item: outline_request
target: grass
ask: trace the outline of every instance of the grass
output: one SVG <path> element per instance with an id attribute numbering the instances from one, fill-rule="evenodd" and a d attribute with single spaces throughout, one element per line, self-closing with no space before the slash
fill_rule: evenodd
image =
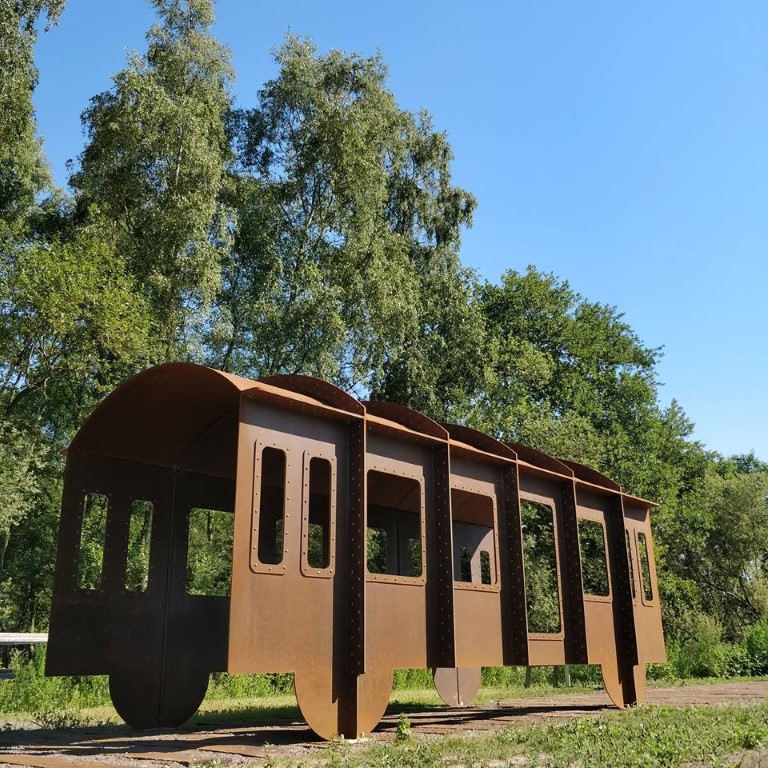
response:
<path id="1" fill-rule="evenodd" d="M 724 758 L 768 744 L 768 704 L 754 704 L 745 706 L 697 707 L 675 709 L 664 707 L 643 706 L 623 713 L 611 712 L 592 718 L 577 718 L 562 723 L 509 727 L 492 734 L 430 738 L 412 737 L 391 743 L 374 742 L 363 746 L 337 742 L 326 753 L 304 761 L 304 765 L 320 764 L 333 768 L 449 768 L 491 766 L 544 766 L 548 768 L 594 768 L 600 766 L 631 768 L 672 768 L 689 764 L 724 765 Z M 274 755 L 270 764 L 278 766 L 299 764 Z"/>
<path id="2" fill-rule="evenodd" d="M 237 698 L 209 700 L 205 700 L 198 711 L 189 722 L 191 726 L 207 724 L 232 723 L 242 722 L 247 723 L 256 723 L 287 719 L 294 720 L 302 718 L 294 695 L 290 694 L 278 695 L 243 699 Z"/>
<path id="3" fill-rule="evenodd" d="M 497 731 L 441 737 L 422 736 L 411 729 L 406 710 L 441 704 L 434 690 L 394 690 L 390 710 L 400 711 L 394 742 L 373 739 L 366 743 L 351 744 L 342 740 L 304 754 L 300 761 L 275 747 L 266 760 L 248 766 L 297 766 L 331 768 L 494 768 L 504 766 L 536 766 L 540 768 L 588 768 L 607 766 L 633 768 L 670 767 L 688 765 L 725 765 L 724 758 L 768 744 L 768 703 L 711 707 L 674 708 L 645 705 L 622 712 L 603 712 L 596 716 L 542 724 L 517 724 Z M 187 727 L 243 721 L 253 723 L 301 717 L 292 694 L 207 700 Z M 37 722 L 47 728 L 71 728 L 115 725 L 120 722 L 111 707 L 102 706 L 49 712 L 50 722 Z M 551 696 L 593 690 L 594 686 L 563 688 L 541 684 L 528 689 L 484 686 L 478 696 L 478 704 L 525 696 Z"/>
<path id="4" fill-rule="evenodd" d="M 647 766 L 720 765 L 727 756 L 768 744 L 768 704 L 733 705 L 676 709 L 656 706 L 641 706 L 625 712 L 604 712 L 599 715 L 543 724 L 522 723 L 490 733 L 435 737 L 423 736 L 411 729 L 408 712 L 442 705 L 427 671 L 401 670 L 396 673 L 389 712 L 400 713 L 394 743 L 374 739 L 362 745 L 342 741 L 306 753 L 298 763 L 276 747 L 260 766 L 300 765 L 333 768 L 444 768 L 520 766 L 542 766 L 546 768 L 591 768 L 597 766 L 643 768 Z M 43 678 L 41 658 L 37 658 L 19 667 L 16 681 L 4 681 L 0 690 L 0 710 L 17 713 L 0 715 L 0 730 L 6 731 L 0 741 L 12 737 L 16 729 L 38 726 L 52 731 L 120 727 L 121 721 L 108 702 L 105 678 Z M 216 676 L 200 709 L 186 727 L 191 728 L 231 723 L 257 724 L 301 717 L 291 690 L 291 676 Z M 551 697 L 588 692 L 599 688 L 599 671 L 587 668 L 574 670 L 574 687 L 553 686 L 547 670 L 535 670 L 533 686 L 525 689 L 522 669 L 484 670 L 483 684 L 475 700 L 479 705 L 532 697 Z M 716 683 L 723 679 L 708 678 L 684 681 L 671 679 L 655 682 L 661 685 Z"/>

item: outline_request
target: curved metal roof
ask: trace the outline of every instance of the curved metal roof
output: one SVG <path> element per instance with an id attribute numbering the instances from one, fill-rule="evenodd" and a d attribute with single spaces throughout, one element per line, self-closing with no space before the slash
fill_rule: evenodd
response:
<path id="1" fill-rule="evenodd" d="M 622 494 L 619 484 L 594 469 L 574 462 L 560 460 L 541 451 L 516 443 L 503 443 L 486 434 L 462 425 L 441 425 L 420 412 L 394 403 L 378 401 L 362 403 L 334 385 L 316 378 L 293 375 L 273 376 L 255 381 L 190 363 L 167 363 L 150 368 L 125 381 L 101 402 L 81 427 L 70 445 L 71 452 L 92 454 L 154 465 L 199 471 L 230 477 L 235 474 L 240 402 L 243 393 L 278 397 L 281 403 L 300 408 L 330 408 L 359 418 L 368 415 L 392 429 L 405 428 L 423 439 L 445 441 L 449 438 L 489 454 L 509 460 L 519 460 L 533 467 Z"/>
<path id="2" fill-rule="evenodd" d="M 543 452 L 518 443 L 504 441 L 517 455 L 519 459 L 533 466 L 552 471 L 567 477 L 573 477 L 574 473 L 572 469 L 556 458 Z"/>
<path id="3" fill-rule="evenodd" d="M 517 453 L 509 446 L 484 433 L 469 427 L 463 425 L 451 424 L 442 424 L 447 430 L 451 438 L 487 453 L 496 455 L 509 460 L 517 460 Z"/>
<path id="4" fill-rule="evenodd" d="M 576 478 L 585 482 L 612 490 L 622 492 L 621 486 L 609 477 L 585 465 L 565 459 L 558 459 L 564 464 L 572 469 Z"/>
<path id="5" fill-rule="evenodd" d="M 336 386 L 321 379 L 309 376 L 284 374 L 286 375 L 276 375 L 260 378 L 258 383 L 263 383 L 280 388 L 312 398 L 326 405 L 361 416 L 365 414 L 365 408 L 359 401 L 343 390 Z"/>
<path id="6" fill-rule="evenodd" d="M 242 392 L 255 386 L 253 381 L 212 369 L 188 363 L 167 363 L 150 368 L 127 380 L 102 401 L 83 424 L 70 445 L 70 451 L 88 453 L 168 467 L 195 468 L 203 458 L 207 444 L 227 447 L 224 455 L 215 460 L 215 474 L 231 475 L 234 471 L 240 398 Z M 209 457 L 204 464 L 209 467 L 212 463 Z"/>
<path id="7" fill-rule="evenodd" d="M 384 401 L 364 401 L 363 405 L 368 413 L 394 422 L 427 436 L 441 440 L 447 440 L 449 434 L 445 428 L 424 414 L 402 405 Z"/>

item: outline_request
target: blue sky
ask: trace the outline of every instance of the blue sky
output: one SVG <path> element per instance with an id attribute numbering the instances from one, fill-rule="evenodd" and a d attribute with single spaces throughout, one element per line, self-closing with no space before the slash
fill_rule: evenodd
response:
<path id="1" fill-rule="evenodd" d="M 473 228 L 464 235 L 463 261 L 492 281 L 508 268 L 523 270 L 529 264 L 562 277 L 588 299 L 617 306 L 647 346 L 665 348 L 659 370 L 661 402 L 677 398 L 696 425 L 695 437 L 725 455 L 750 451 L 768 460 L 768 335 L 766 331 L 768 248 L 768 2 L 692 0 L 485 2 L 391 0 L 377 4 L 336 0 L 271 3 L 219 0 L 215 32 L 232 50 L 237 79 L 234 92 L 240 105 L 253 105 L 259 85 L 276 73 L 270 50 L 280 44 L 287 30 L 312 37 L 321 51 L 334 48 L 371 54 L 380 48 L 390 70 L 390 86 L 404 109 L 427 108 L 437 129 L 446 130 L 455 153 L 454 181 L 478 196 L 479 204 Z M 111 75 L 123 67 L 127 50 L 141 49 L 154 14 L 146 0 L 69 0 L 60 25 L 40 39 L 37 52 L 41 80 L 35 98 L 40 132 L 58 182 L 66 182 L 66 159 L 75 159 L 84 145 L 79 116 L 91 96 L 109 87 Z"/>

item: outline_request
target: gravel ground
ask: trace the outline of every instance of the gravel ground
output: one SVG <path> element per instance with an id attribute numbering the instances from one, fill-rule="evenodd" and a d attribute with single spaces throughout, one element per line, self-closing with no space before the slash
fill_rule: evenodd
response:
<path id="1" fill-rule="evenodd" d="M 148 768 L 192 766 L 201 762 L 216 760 L 223 766 L 236 765 L 272 755 L 289 756 L 298 759 L 322 752 L 327 744 L 314 736 L 303 721 L 277 720 L 255 726 L 198 724 L 194 729 L 133 731 L 126 726 L 110 726 L 59 731 L 24 727 L 0 732 L 0 766 L 21 765 L 39 768 L 65 768 L 72 766 L 87 768 Z M 397 707 L 390 710 L 372 735 L 373 739 L 388 740 L 394 738 L 399 711 L 407 711 L 414 733 L 427 737 L 462 732 L 481 732 L 516 724 L 527 724 L 581 716 L 593 716 L 613 706 L 603 692 L 501 701 L 495 703 L 465 708 L 429 707 Z M 646 703 L 675 706 L 738 703 L 764 699 L 768 694 L 768 681 L 696 685 L 647 689 Z M 734 756 L 732 764 L 753 768 L 768 768 L 768 751 L 758 750 L 747 755 Z"/>

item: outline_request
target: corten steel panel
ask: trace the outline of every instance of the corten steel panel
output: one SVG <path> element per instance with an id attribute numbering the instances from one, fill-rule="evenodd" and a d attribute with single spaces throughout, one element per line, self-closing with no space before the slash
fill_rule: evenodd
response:
<path id="1" fill-rule="evenodd" d="M 297 665 L 313 658 L 318 666 L 331 666 L 333 647 L 333 618 L 335 609 L 345 610 L 335 603 L 334 578 L 308 578 L 301 575 L 301 535 L 305 453 L 335 456 L 336 515 L 335 571 L 343 570 L 346 564 L 346 537 L 337 535 L 346 526 L 349 467 L 346 424 L 293 412 L 244 399 L 241 416 L 240 463 L 236 500 L 232 593 L 230 613 L 229 671 L 233 673 L 279 671 L 294 671 Z M 254 535 L 254 510 L 258 510 L 261 478 L 259 459 L 266 447 L 285 452 L 284 541 L 281 562 L 254 570 L 253 560 L 257 545 Z M 264 621 L 265 616 L 277 617 L 275 621 Z"/>
<path id="2" fill-rule="evenodd" d="M 479 684 L 480 664 L 555 664 L 588 660 L 617 668 L 605 681 L 620 704 L 641 696 L 645 670 L 636 664 L 665 658 L 648 510 L 655 505 L 623 493 L 617 484 L 590 468 L 514 444 L 504 445 L 467 427 L 440 425 L 410 409 L 383 403 L 362 404 L 327 382 L 299 376 L 282 376 L 254 382 L 189 364 L 169 364 L 150 369 L 123 384 L 93 412 L 74 440 L 67 460 L 47 672 L 63 674 L 108 673 L 114 702 L 129 721 L 141 725 L 176 724 L 190 715 L 203 695 L 210 671 L 253 672 L 295 671 L 298 702 L 311 727 L 322 736 L 358 736 L 374 727 L 388 702 L 393 668 L 432 667 L 439 692 L 447 702 L 469 703 Z M 554 508 L 561 632 L 549 635 L 527 634 L 520 501 L 537 500 Z M 194 506 L 235 511 L 231 600 L 185 593 L 189 510 Z M 76 575 L 83 496 L 87 492 L 110 497 L 102 585 L 89 593 L 76 587 Z M 605 521 L 612 594 L 601 601 L 582 596 L 577 514 Z M 154 504 L 149 584 L 144 594 L 124 590 L 130 503 L 137 498 Z M 328 462 L 333 475 L 318 497 L 330 490 L 330 515 L 322 535 L 332 553 L 327 565 L 308 564 L 310 517 L 325 512 L 310 512 L 309 479 L 312 457 Z M 399 554 L 387 558 L 389 574 L 368 574 L 366 557 L 368 501 L 375 521 L 397 541 Z M 470 571 L 482 581 L 481 552 L 493 552 L 494 584 L 456 583 L 454 534 L 473 551 Z M 260 526 L 275 536 L 280 495 L 284 504 L 282 557 L 261 553 Z M 403 572 L 403 552 L 413 570 L 413 498 L 418 492 L 422 566 L 420 576 Z M 645 596 L 639 569 L 638 537 L 647 536 L 652 597 Z M 273 475 L 281 465 L 277 454 L 261 455 L 265 446 L 285 452 L 285 483 L 273 478 L 261 488 L 262 465 Z M 492 498 L 493 526 L 487 523 L 487 504 L 470 493 Z M 625 527 L 633 555 L 632 573 L 625 554 Z M 461 510 L 471 497 L 475 517 Z"/>
<path id="3" fill-rule="evenodd" d="M 433 447 L 433 463 L 435 475 L 435 493 L 433 507 L 426 510 L 427 538 L 426 546 L 428 626 L 433 628 L 429 635 L 428 659 L 433 668 L 456 667 L 456 637 L 453 592 L 453 537 L 451 519 L 450 484 L 451 472 L 449 448 L 447 444 L 438 444 Z"/>
<path id="4" fill-rule="evenodd" d="M 170 363 L 151 368 L 126 381 L 98 406 L 78 432 L 69 449 L 73 453 L 109 456 L 157 466 L 201 471 L 207 474 L 231 477 L 235 462 L 237 419 L 240 392 L 254 383 L 211 369 L 184 363 Z"/>
<path id="5" fill-rule="evenodd" d="M 366 672 L 365 635 L 366 619 L 365 591 L 366 561 L 366 527 L 365 523 L 366 501 L 366 432 L 364 420 L 356 420 L 349 425 L 349 491 L 348 530 L 350 550 L 350 586 L 348 631 L 350 646 L 350 674 L 361 675 Z"/>
<path id="6" fill-rule="evenodd" d="M 625 527 L 629 534 L 632 557 L 632 575 L 635 586 L 633 601 L 633 609 L 636 632 L 637 653 L 639 663 L 663 663 L 666 659 L 656 572 L 650 520 L 650 511 L 633 502 L 628 501 L 625 495 L 624 500 Z M 650 576 L 653 599 L 647 600 L 644 594 L 640 569 L 638 533 L 644 533 L 647 538 L 650 570 Z"/>
<path id="7" fill-rule="evenodd" d="M 557 579 L 560 609 L 560 631 L 556 633 L 540 633 L 528 632 L 528 656 L 530 666 L 549 665 L 561 665 L 566 663 L 565 634 L 565 624 L 567 620 L 563 596 L 563 567 L 560 543 L 560 530 L 562 526 L 562 480 L 558 477 L 551 478 L 533 471 L 526 465 L 521 465 L 519 475 L 520 491 L 519 495 L 521 504 L 526 501 L 541 503 L 555 510 L 555 530 Z"/>
<path id="8" fill-rule="evenodd" d="M 232 480 L 197 473 L 175 472 L 174 500 L 169 527 L 170 536 L 165 587 L 166 592 L 162 644 L 150 650 L 160 658 L 160 674 L 152 678 L 135 669 L 120 666 L 110 674 L 110 693 L 117 711 L 128 723 L 137 727 L 176 726 L 184 722 L 197 710 L 206 692 L 210 672 L 226 670 L 226 660 L 228 597 L 222 596 L 194 595 L 187 593 L 187 560 L 189 515 L 193 508 L 210 509 L 232 515 L 234 487 Z"/>
<path id="9" fill-rule="evenodd" d="M 423 414 L 406 407 L 394 403 L 378 401 L 366 401 L 362 404 L 365 406 L 367 415 L 380 417 L 405 427 L 412 432 L 430 437 L 441 443 L 448 439 L 448 432 L 445 426 L 439 424 Z"/>
<path id="10" fill-rule="evenodd" d="M 364 582 L 360 579 L 362 536 L 360 525 L 363 491 L 360 455 L 364 447 L 359 419 L 353 415 L 324 418 L 316 414 L 287 410 L 248 396 L 242 403 L 230 629 L 229 672 L 294 671 L 298 702 L 312 729 L 327 737 L 340 733 L 355 735 L 358 730 L 368 730 L 381 716 L 391 689 L 391 675 L 385 686 L 372 674 L 356 678 L 364 664 L 363 627 L 358 619 L 364 615 Z M 303 494 L 307 493 L 307 456 L 333 459 L 335 470 L 335 535 L 330 542 L 334 556 L 333 567 L 316 576 L 302 571 Z M 260 563 L 254 556 L 259 530 L 256 524 L 261 480 L 259 461 L 265 447 L 285 452 L 284 544 L 280 563 Z M 352 521 L 350 509 L 357 513 Z"/>
<path id="11" fill-rule="evenodd" d="M 344 412 L 361 417 L 365 414 L 366 410 L 363 404 L 339 388 L 323 380 L 311 376 L 289 375 L 275 375 L 259 379 L 258 384 L 265 384 L 297 393 Z"/>
<path id="12" fill-rule="evenodd" d="M 574 474 L 575 478 L 582 480 L 592 485 L 599 486 L 603 488 L 621 492 L 620 485 L 605 475 L 587 466 L 570 461 L 559 459 L 559 461 L 568 467 Z"/>
<path id="13" fill-rule="evenodd" d="M 188 544 L 190 513 L 195 508 L 214 510 L 232 514 L 234 510 L 234 483 L 230 480 L 197 473 L 177 472 L 171 539 L 171 559 L 168 576 L 166 621 L 163 651 L 163 686 L 161 692 L 161 711 L 180 712 L 176 717 L 166 716 L 166 721 L 184 721 L 197 709 L 207 688 L 209 672 L 226 671 L 227 652 L 229 599 L 224 596 L 197 595 L 187 593 Z M 227 558 L 230 552 L 221 552 L 222 558 Z"/>
<path id="14" fill-rule="evenodd" d="M 452 460 L 452 516 L 454 524 L 454 595 L 456 630 L 456 667 L 498 666 L 503 664 L 503 654 L 499 571 L 498 514 L 502 499 L 501 467 L 468 461 L 462 458 Z M 457 566 L 463 545 L 473 553 L 471 564 L 471 583 L 465 583 L 458 580 L 460 566 Z M 472 516 L 472 506 L 478 499 L 486 511 L 490 502 L 492 528 L 480 527 Z M 481 550 L 488 552 L 492 583 L 488 585 L 482 583 L 479 560 Z"/>
<path id="15" fill-rule="evenodd" d="M 209 672 L 226 668 L 227 598 L 192 597 L 185 593 L 186 563 L 186 504 L 232 511 L 233 482 L 216 477 L 195 476 L 129 462 L 69 454 L 63 511 L 47 665 L 47 674 L 109 674 L 112 698 L 121 716 L 137 728 L 180 724 L 195 712 L 207 688 Z M 76 579 L 83 494 L 102 493 L 109 501 L 101 586 L 95 590 L 78 589 Z M 128 592 L 124 586 L 131 501 L 150 501 L 153 506 L 148 585 L 145 592 Z"/>
<path id="16" fill-rule="evenodd" d="M 427 650 L 436 643 L 429 638 L 427 623 L 426 563 L 422 562 L 422 577 L 415 577 L 368 573 L 366 604 L 367 619 L 366 632 L 366 650 L 367 668 L 379 668 L 391 671 L 397 668 L 421 668 L 433 666 Z M 369 431 L 367 438 L 367 473 L 372 471 L 419 482 L 421 495 L 420 509 L 422 540 L 426 546 L 426 509 L 434 509 L 434 470 L 433 455 L 430 446 L 412 442 L 398 441 L 374 431 Z M 371 491 L 368 487 L 368 504 L 371 505 Z M 435 626 L 430 632 L 438 631 Z"/>
<path id="17" fill-rule="evenodd" d="M 463 456 L 467 465 L 474 466 L 480 457 L 460 449 L 466 445 L 483 452 L 485 461 L 496 465 L 501 491 L 496 486 L 495 491 L 498 508 L 496 517 L 498 558 L 497 565 L 500 590 L 500 630 L 502 649 L 502 663 L 506 665 L 527 665 L 528 661 L 526 605 L 525 601 L 522 538 L 518 491 L 517 454 L 510 447 L 479 431 L 461 425 L 445 424 L 450 435 L 452 451 Z"/>
<path id="18" fill-rule="evenodd" d="M 163 469 L 98 457 L 86 457 L 70 452 L 67 458 L 46 664 L 46 672 L 51 675 L 108 674 L 126 665 L 150 677 L 158 676 L 161 660 L 157 649 L 162 647 L 168 561 L 168 530 L 173 499 L 173 473 Z M 89 493 L 104 494 L 109 500 L 106 541 L 101 586 L 95 590 L 81 590 L 77 585 L 81 522 L 84 498 Z M 144 593 L 128 593 L 122 587 L 128 532 L 128 510 L 132 499 L 150 500 L 154 506 L 148 588 Z"/>
<path id="19" fill-rule="evenodd" d="M 520 510 L 518 467 L 516 463 L 503 468 L 503 512 L 499 516 L 500 538 L 500 567 L 504 662 L 505 666 L 529 665 L 527 612 L 526 602 L 522 524 Z"/>
<path id="20" fill-rule="evenodd" d="M 518 460 L 535 468 L 567 477 L 573 477 L 574 473 L 572 469 L 564 463 L 556 458 L 537 450 L 521 444 L 507 441 L 506 445 L 516 453 Z"/>
<path id="21" fill-rule="evenodd" d="M 618 493 L 610 497 L 606 520 L 607 534 L 613 591 L 614 629 L 616 640 L 618 687 L 607 679 L 607 669 L 603 668 L 603 675 L 607 690 L 613 701 L 620 707 L 636 703 L 641 699 L 644 692 L 645 670 L 637 668 L 638 658 L 636 636 L 636 626 L 632 604 L 630 575 L 625 542 L 625 523 L 622 497 Z"/>
<path id="22" fill-rule="evenodd" d="M 426 664 L 432 667 L 438 691 L 444 700 L 459 700 L 469 683 L 468 695 L 472 698 L 478 687 L 473 683 L 474 674 L 457 673 L 452 666 L 455 662 L 454 615 L 452 575 L 452 532 L 450 516 L 450 459 L 445 429 L 421 414 L 401 406 L 373 402 L 367 404 L 368 414 L 366 421 L 370 434 L 368 467 L 386 471 L 386 460 L 405 460 L 406 466 L 393 467 L 391 471 L 414 475 L 422 465 L 427 488 L 424 496 L 425 508 L 423 512 L 426 560 L 426 588 L 410 579 L 397 579 L 390 583 L 375 575 L 369 576 L 369 605 L 376 605 L 376 611 L 370 611 L 369 616 L 377 615 L 377 630 L 371 620 L 368 626 L 370 643 L 381 641 L 384 647 L 391 647 L 398 642 L 396 636 L 387 637 L 386 616 L 416 610 L 414 629 L 421 627 L 420 597 L 405 590 L 423 588 L 426 600 L 425 651 Z M 420 639 L 416 632 L 402 645 L 417 653 L 396 666 L 425 666 L 421 658 Z M 404 614 L 399 622 L 404 625 L 410 624 Z M 373 488 L 368 488 L 370 502 Z"/>
<path id="23" fill-rule="evenodd" d="M 564 639 L 566 659 L 568 663 L 582 664 L 587 662 L 587 650 L 584 605 L 581 575 L 582 570 L 579 543 L 576 509 L 576 489 L 574 481 L 565 480 L 561 483 L 562 503 L 558 520 L 559 528 L 558 546 L 560 551 L 561 575 L 561 585 L 563 600 L 564 630 Z"/>
<path id="24" fill-rule="evenodd" d="M 617 569 L 613 567 L 615 555 L 612 544 L 612 528 L 611 519 L 613 498 L 581 488 L 577 489 L 577 513 L 579 520 L 591 521 L 600 525 L 603 539 L 606 578 L 608 583 L 608 595 L 584 594 L 588 663 L 601 665 L 606 689 L 613 700 L 621 707 L 626 703 L 622 683 L 624 664 L 623 648 L 617 646 L 623 636 L 617 634 L 615 625 L 622 607 L 623 592 L 616 575 Z M 629 632 L 635 631 L 630 625 Z M 620 557 L 624 554 L 619 550 Z"/>
<path id="25" fill-rule="evenodd" d="M 494 457 L 495 461 L 499 464 L 499 460 L 506 460 L 506 462 L 515 462 L 517 458 L 517 454 L 508 445 L 474 429 L 462 425 L 450 424 L 444 424 L 452 441 L 460 442 L 473 447 Z"/>

